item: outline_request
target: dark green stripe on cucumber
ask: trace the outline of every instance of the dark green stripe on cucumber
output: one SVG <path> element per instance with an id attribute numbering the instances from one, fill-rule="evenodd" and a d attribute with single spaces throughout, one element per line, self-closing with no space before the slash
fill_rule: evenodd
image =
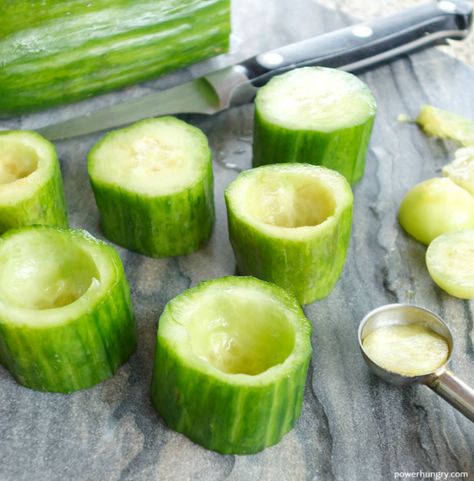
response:
<path id="1" fill-rule="evenodd" d="M 92 386 L 112 376 L 134 351 L 136 343 L 135 326 L 128 285 L 119 256 L 113 248 L 82 231 L 57 229 L 50 227 L 37 226 L 8 231 L 0 239 L 0 360 L 20 384 L 36 390 L 67 393 Z"/>
<path id="2" fill-rule="evenodd" d="M 102 230 L 108 239 L 129 249 L 154 257 L 163 257 L 183 255 L 195 251 L 210 238 L 214 221 L 213 178 L 211 153 L 206 137 L 199 129 L 173 117 L 163 117 L 138 122 L 129 127 L 109 133 L 89 153 L 89 175 L 101 217 Z"/>
<path id="3" fill-rule="evenodd" d="M 255 109 L 253 151 L 253 166 L 268 164 L 291 162 L 309 163 L 324 166 L 342 173 L 352 185 L 359 180 L 364 174 L 365 158 L 376 110 L 376 103 L 368 87 L 355 76 L 346 72 L 322 67 L 303 67 L 275 77 L 256 94 Z"/>

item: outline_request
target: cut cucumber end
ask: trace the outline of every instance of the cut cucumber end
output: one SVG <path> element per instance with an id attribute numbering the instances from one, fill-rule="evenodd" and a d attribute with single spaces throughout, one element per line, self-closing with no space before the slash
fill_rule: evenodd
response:
<path id="1" fill-rule="evenodd" d="M 300 162 L 326 166 L 340 172 L 353 184 L 363 175 L 365 157 L 376 109 L 375 100 L 366 85 L 353 75 L 342 71 L 320 67 L 303 67 L 275 77 L 257 92 L 254 127 L 253 166 L 286 162 Z"/>
<path id="2" fill-rule="evenodd" d="M 35 226 L 10 231 L 0 238 L 0 354 L 3 362 L 18 382 L 33 389 L 48 391 L 69 392 L 91 386 L 111 376 L 135 349 L 135 330 L 128 285 L 118 254 L 111 247 L 82 231 Z"/>
<path id="3" fill-rule="evenodd" d="M 474 198 L 464 189 L 460 187 L 448 178 L 433 178 L 416 185 L 406 194 L 400 206 L 398 216 L 399 221 L 404 230 L 418 241 L 426 245 L 430 244 L 435 238 L 445 233 L 474 228 Z"/>
<path id="4" fill-rule="evenodd" d="M 171 428 L 183 433 L 204 447 L 224 453 L 253 453 L 277 442 L 293 425 L 300 413 L 307 368 L 311 353 L 310 335 L 311 326 L 295 299 L 279 287 L 251 277 L 227 277 L 202 283 L 180 295 L 168 303 L 159 321 L 152 389 L 152 396 L 155 407 Z"/>
<path id="5" fill-rule="evenodd" d="M 325 296 L 332 290 L 343 268 L 350 236 L 353 196 L 350 186 L 343 176 L 334 171 L 318 166 L 290 163 L 259 167 L 242 173 L 227 188 L 225 194 L 229 225 L 229 233 L 239 272 L 273 282 L 293 293 L 301 303 L 305 304 Z"/>
<path id="6" fill-rule="evenodd" d="M 212 161 L 207 139 L 199 129 L 173 117 L 164 117 L 141 121 L 129 127 L 109 133 L 89 153 L 89 175 L 101 216 L 102 226 L 107 238 L 125 247 L 153 257 L 163 257 L 187 254 L 197 249 L 209 239 L 212 229 L 214 218 Z"/>
<path id="7" fill-rule="evenodd" d="M 429 246 L 426 253 L 426 262 L 429 273 L 435 283 L 442 289 L 452 296 L 464 299 L 474 299 L 474 271 L 472 267 L 474 263 L 474 229 L 464 231 L 444 234 L 436 238 Z"/>
<path id="8" fill-rule="evenodd" d="M 0 133 L 0 234 L 12 228 L 35 224 L 54 225 L 61 227 L 67 227 L 67 216 L 59 164 L 54 146 L 45 139 L 35 132 L 23 131 L 6 131 Z"/>

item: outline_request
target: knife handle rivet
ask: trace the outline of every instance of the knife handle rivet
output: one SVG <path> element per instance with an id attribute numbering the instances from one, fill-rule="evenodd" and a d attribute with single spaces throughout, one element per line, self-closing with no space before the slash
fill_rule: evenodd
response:
<path id="1" fill-rule="evenodd" d="M 357 25 L 352 28 L 352 34 L 358 37 L 365 38 L 369 37 L 373 35 L 373 30 L 369 26 L 363 25 Z"/>
<path id="2" fill-rule="evenodd" d="M 437 5 L 439 9 L 448 13 L 452 13 L 456 12 L 457 8 L 456 4 L 448 0 L 442 0 L 437 3 Z"/>
<path id="3" fill-rule="evenodd" d="M 264 65 L 268 67 L 275 67 L 281 64 L 284 60 L 282 55 L 276 52 L 268 52 L 260 55 L 258 60 Z"/>

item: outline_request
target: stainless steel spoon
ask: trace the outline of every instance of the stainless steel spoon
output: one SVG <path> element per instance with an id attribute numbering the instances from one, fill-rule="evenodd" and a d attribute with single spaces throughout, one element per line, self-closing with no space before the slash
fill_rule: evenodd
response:
<path id="1" fill-rule="evenodd" d="M 474 422 L 474 390 L 450 371 L 447 366 L 451 358 L 453 350 L 453 338 L 449 328 L 442 319 L 432 312 L 424 308 L 407 304 L 390 304 L 379 307 L 367 314 L 361 322 L 358 332 L 358 341 L 363 356 L 370 369 L 382 379 L 398 386 L 414 383 L 425 384 L 438 394 L 469 419 Z M 449 354 L 445 363 L 433 372 L 417 376 L 407 376 L 387 370 L 375 363 L 367 354 L 364 349 L 363 342 L 367 335 L 377 329 L 390 325 L 398 325 L 419 323 L 439 334 L 448 342 Z"/>

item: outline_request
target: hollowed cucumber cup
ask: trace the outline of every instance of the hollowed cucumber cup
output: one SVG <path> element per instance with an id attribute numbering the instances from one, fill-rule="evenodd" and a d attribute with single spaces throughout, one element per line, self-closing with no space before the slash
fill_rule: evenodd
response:
<path id="1" fill-rule="evenodd" d="M 299 162 L 325 166 L 342 173 L 351 184 L 358 181 L 364 173 L 365 159 L 376 111 L 376 103 L 368 87 L 354 75 L 340 70 L 320 67 L 303 67 L 275 77 L 258 91 L 255 102 L 254 136 L 253 143 L 253 166 L 286 162 Z"/>
<path id="2" fill-rule="evenodd" d="M 225 192 L 230 240 L 236 258 L 239 274 L 252 275 L 274 283 L 293 293 L 302 304 L 308 304 L 329 294 L 338 280 L 343 269 L 350 238 L 353 198 L 351 187 L 342 175 L 324 167 L 296 163 L 263 166 L 241 173 L 227 188 Z"/>
<path id="3" fill-rule="evenodd" d="M 82 231 L 39 226 L 12 230 L 0 237 L 0 360 L 20 384 L 36 390 L 60 392 L 70 392 L 89 387 L 113 375 L 135 350 L 135 324 L 133 316 L 128 285 L 119 256 L 113 248 Z"/>
<path id="4" fill-rule="evenodd" d="M 152 387 L 153 404 L 169 426 L 205 447 L 222 453 L 243 454 L 254 453 L 278 442 L 284 434 L 290 430 L 300 415 L 307 371 L 311 353 L 311 325 L 294 297 L 275 285 L 250 277 L 226 277 L 202 283 L 184 292 L 168 303 L 159 321 Z"/>
<path id="5" fill-rule="evenodd" d="M 10 229 L 35 224 L 51 225 L 62 227 L 67 227 L 67 218 L 60 167 L 54 146 L 48 141 L 38 134 L 30 131 L 6 131 L 0 133 L 0 234 Z"/>
<path id="6" fill-rule="evenodd" d="M 211 152 L 205 135 L 199 129 L 173 117 L 162 117 L 138 122 L 129 127 L 108 133 L 90 152 L 88 164 L 90 179 L 100 213 L 103 232 L 108 239 L 124 247 L 152 257 L 163 257 L 183 255 L 195 251 L 210 238 L 214 221 L 213 180 Z"/>

